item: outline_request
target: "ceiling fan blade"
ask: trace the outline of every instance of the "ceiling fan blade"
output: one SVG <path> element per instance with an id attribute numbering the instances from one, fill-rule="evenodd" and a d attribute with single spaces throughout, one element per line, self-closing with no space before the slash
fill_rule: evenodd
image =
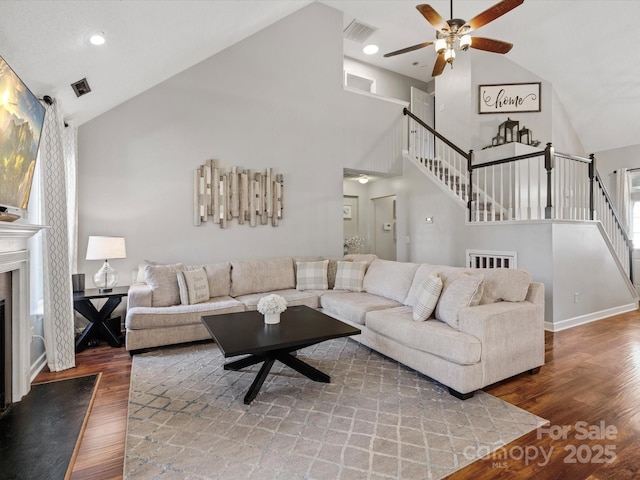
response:
<path id="1" fill-rule="evenodd" d="M 479 28 L 507 13 L 518 6 L 522 4 L 525 0 L 502 0 L 502 1 L 494 5 L 488 9 L 477 15 L 467 22 L 462 28 L 463 30 L 466 26 L 468 29 L 466 33 Z"/>
<path id="2" fill-rule="evenodd" d="M 437 56 L 432 73 L 433 78 L 434 77 L 440 75 L 443 71 L 447 63 L 444 56 L 444 53 L 441 53 Z"/>
<path id="3" fill-rule="evenodd" d="M 435 42 L 431 41 L 428 41 L 423 43 L 404 48 L 393 52 L 388 53 L 383 55 L 383 57 L 389 57 L 401 54 L 406 53 L 426 47 L 431 45 Z"/>
<path id="4" fill-rule="evenodd" d="M 498 40 L 473 36 L 471 39 L 471 48 L 501 54 L 505 54 L 511 50 L 514 44 Z"/>
<path id="5" fill-rule="evenodd" d="M 451 30 L 448 24 L 429 4 L 421 4 L 416 6 L 418 10 L 424 17 L 435 29 L 439 31 L 448 33 Z"/>

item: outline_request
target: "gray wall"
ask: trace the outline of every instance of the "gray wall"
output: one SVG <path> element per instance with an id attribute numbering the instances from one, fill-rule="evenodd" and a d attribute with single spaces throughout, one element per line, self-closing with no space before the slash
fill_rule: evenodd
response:
<path id="1" fill-rule="evenodd" d="M 491 139 L 497 134 L 499 125 L 509 118 L 519 121 L 521 128 L 525 126 L 533 131 L 533 138 L 540 141 L 542 148 L 548 142 L 552 142 L 558 152 L 584 155 L 584 150 L 562 106 L 557 99 L 550 83 L 521 67 L 503 56 L 479 51 L 469 51 L 456 57 L 453 68 L 446 67 L 444 73 L 435 79 L 436 117 L 436 129 L 464 150 L 472 149 L 477 151 L 491 144 Z M 529 83 L 541 81 L 541 112 L 533 112 L 504 114 L 478 114 L 478 97 L 479 85 L 489 84 Z"/>
<path id="2" fill-rule="evenodd" d="M 127 238 L 127 259 L 111 261 L 121 274 L 121 284 L 130 283 L 130 272 L 143 260 L 194 263 L 242 258 L 287 255 L 342 255 L 342 223 L 343 167 L 397 173 L 402 169 L 401 152 L 403 126 L 402 105 L 343 91 L 342 14 L 317 2 L 113 109 L 79 128 L 79 272 L 94 273 L 100 263 L 84 261 L 88 235 L 121 235 Z M 279 227 L 238 225 L 234 220 L 225 231 L 209 222 L 195 228 L 192 223 L 192 179 L 194 169 L 209 158 L 219 159 L 222 165 L 256 169 L 270 167 L 284 175 L 285 191 L 284 217 Z"/>
<path id="3" fill-rule="evenodd" d="M 426 92 L 433 93 L 435 86 L 433 81 L 427 82 L 420 81 L 410 77 L 399 74 L 395 72 L 356 60 L 350 57 L 344 57 L 344 69 L 350 73 L 369 78 L 375 79 L 376 83 L 376 94 L 409 102 L 411 99 L 411 88 L 412 86 Z"/>

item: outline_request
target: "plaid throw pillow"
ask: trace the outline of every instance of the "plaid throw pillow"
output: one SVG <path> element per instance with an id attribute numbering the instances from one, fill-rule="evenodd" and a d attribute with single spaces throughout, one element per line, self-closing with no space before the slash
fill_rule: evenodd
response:
<path id="1" fill-rule="evenodd" d="M 334 289 L 337 290 L 346 290 L 358 292 L 363 291 L 363 279 L 367 266 L 367 262 L 360 262 L 338 261 Z"/>
<path id="2" fill-rule="evenodd" d="M 432 272 L 418 287 L 416 293 L 416 302 L 413 309 L 413 321 L 425 321 L 430 317 L 434 310 L 438 301 L 443 285 L 441 278 L 436 274 Z"/>
<path id="3" fill-rule="evenodd" d="M 296 285 L 296 289 L 301 291 L 306 290 L 324 290 L 328 289 L 328 280 L 327 273 L 329 260 L 322 260 L 324 261 L 302 262 L 296 262 L 297 278 Z"/>

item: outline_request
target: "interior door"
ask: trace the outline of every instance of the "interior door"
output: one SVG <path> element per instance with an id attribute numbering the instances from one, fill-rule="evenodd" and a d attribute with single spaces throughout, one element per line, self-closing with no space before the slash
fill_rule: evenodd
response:
<path id="1" fill-rule="evenodd" d="M 392 196 L 382 197 L 373 199 L 374 205 L 374 252 L 379 258 L 387 260 L 396 260 L 396 217 L 395 213 L 396 195 Z"/>
<path id="2" fill-rule="evenodd" d="M 434 95 L 420 90 L 411 86 L 411 112 L 426 123 L 430 127 L 434 128 L 435 120 Z M 420 130 L 416 128 L 416 122 L 411 118 L 409 123 L 410 133 L 409 139 L 410 143 L 409 148 L 411 153 L 415 158 L 425 157 L 424 153 L 428 152 L 433 156 L 434 143 L 431 135 L 421 135 Z"/>

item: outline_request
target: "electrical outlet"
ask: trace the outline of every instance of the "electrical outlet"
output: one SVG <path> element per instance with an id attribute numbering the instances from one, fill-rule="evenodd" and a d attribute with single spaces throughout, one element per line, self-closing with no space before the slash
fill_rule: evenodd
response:
<path id="1" fill-rule="evenodd" d="M 580 296 L 579 292 L 575 292 L 574 295 L 574 303 L 579 303 L 579 296 Z"/>

